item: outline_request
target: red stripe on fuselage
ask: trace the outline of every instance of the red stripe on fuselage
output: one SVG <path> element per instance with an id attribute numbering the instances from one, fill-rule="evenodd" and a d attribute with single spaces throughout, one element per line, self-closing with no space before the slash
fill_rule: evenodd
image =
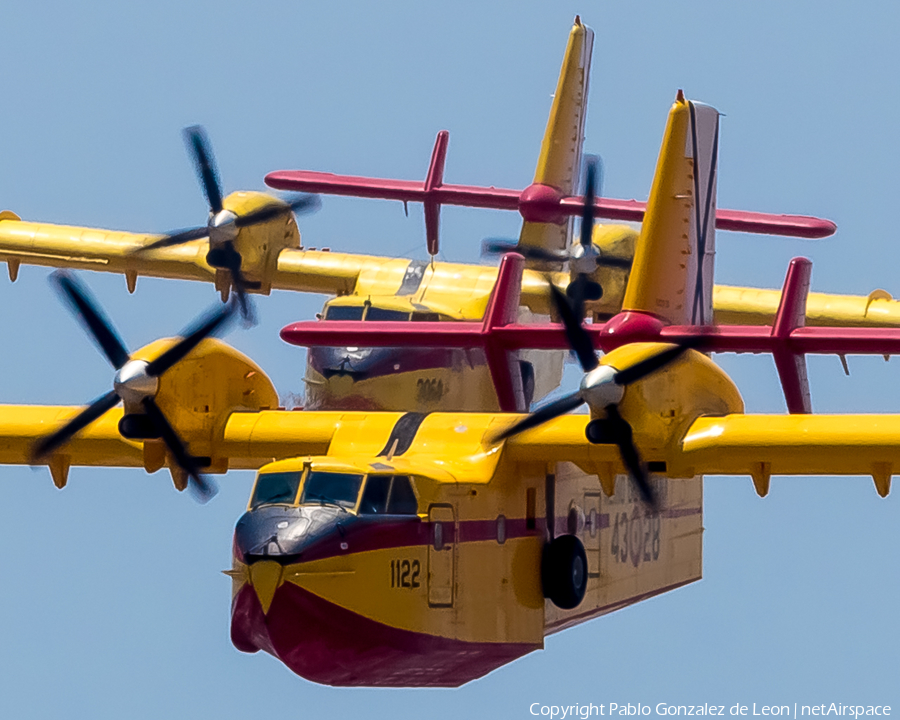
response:
<path id="1" fill-rule="evenodd" d="M 286 581 L 277 591 L 267 615 L 263 615 L 253 588 L 247 584 L 235 598 L 232 611 L 232 638 L 237 648 L 246 652 L 262 649 L 278 658 L 295 673 L 311 681 L 336 686 L 376 686 L 399 687 L 430 686 L 455 687 L 477 678 L 529 652 L 541 648 L 542 644 L 512 643 L 473 643 L 395 628 L 361 616 Z"/>
<path id="2" fill-rule="evenodd" d="M 323 540 L 302 553 L 301 563 L 333 557 L 378 550 L 429 545 L 433 542 L 431 522 L 413 519 L 394 521 L 368 521 L 364 519 L 357 523 L 347 524 L 343 535 L 336 534 Z M 497 541 L 497 520 L 464 520 L 449 528 L 444 522 L 443 543 Z M 545 524 L 544 520 L 536 518 L 531 529 L 528 521 L 524 519 L 506 519 L 506 541 L 523 537 L 536 536 L 543 537 Z M 347 545 L 346 549 L 342 549 L 341 544 Z"/>

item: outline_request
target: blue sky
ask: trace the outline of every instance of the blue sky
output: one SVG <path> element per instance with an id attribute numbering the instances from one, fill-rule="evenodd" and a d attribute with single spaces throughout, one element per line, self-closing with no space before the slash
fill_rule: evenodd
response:
<path id="1" fill-rule="evenodd" d="M 826 8 L 821 3 L 597 2 L 320 3 L 163 1 L 135 6 L 90 0 L 81 4 L 21 3 L 4 9 L 3 107 L 0 117 L 0 204 L 29 220 L 159 232 L 204 222 L 206 207 L 181 141 L 180 128 L 199 121 L 209 129 L 226 189 L 261 189 L 267 171 L 295 168 L 407 178 L 423 178 L 436 131 L 451 130 L 446 181 L 522 188 L 530 182 L 570 23 L 577 12 L 596 30 L 586 150 L 603 155 L 607 196 L 646 199 L 669 104 L 678 89 L 721 110 L 720 207 L 824 215 L 839 223 L 836 237 L 815 242 L 719 234 L 718 281 L 777 287 L 793 255 L 813 258 L 813 290 L 866 294 L 877 287 L 900 291 L 895 213 L 898 158 L 897 9 L 888 3 Z M 527 717 L 529 703 L 843 703 L 900 705 L 898 499 L 879 500 L 868 479 L 775 479 L 769 499 L 759 500 L 747 478 L 709 478 L 706 485 L 704 581 L 548 639 L 546 648 L 462 689 L 451 691 L 336 690 L 306 683 L 269 656 L 239 654 L 228 639 L 230 536 L 249 494 L 251 474 L 231 473 L 216 500 L 204 508 L 175 493 L 164 473 L 77 469 L 60 493 L 43 470 L 1 468 L 5 497 L 0 517 L 0 716 L 110 718 L 319 716 L 340 712 L 351 717 Z M 110 370 L 49 290 L 43 269 L 23 267 L 17 284 L 0 279 L 3 401 L 82 404 L 108 389 Z M 373 201 L 326 198 L 318 215 L 300 220 L 306 245 L 396 255 L 425 254 L 421 209 Z M 143 279 L 130 297 L 122 277 L 85 275 L 132 348 L 176 331 L 215 298 L 212 287 Z M 849 379 L 835 357 L 809 361 L 814 407 L 821 412 L 896 412 L 900 407 L 896 361 L 851 358 Z M 262 323 L 229 339 L 266 369 L 282 393 L 299 391 L 304 354 L 277 339 L 282 325 L 314 316 L 323 298 L 278 292 L 257 302 Z M 443 257 L 475 262 L 482 237 L 517 234 L 515 214 L 448 208 L 443 212 Z M 770 357 L 720 359 L 741 387 L 749 411 L 782 412 L 784 406 Z"/>

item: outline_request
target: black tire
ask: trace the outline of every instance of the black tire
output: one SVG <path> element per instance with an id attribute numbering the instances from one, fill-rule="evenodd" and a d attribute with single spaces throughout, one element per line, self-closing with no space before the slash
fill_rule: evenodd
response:
<path id="1" fill-rule="evenodd" d="M 575 535 L 562 535 L 544 546 L 541 571 L 543 594 L 561 609 L 572 609 L 577 607 L 583 599 L 587 588 L 588 572 L 586 553 L 580 540 Z"/>

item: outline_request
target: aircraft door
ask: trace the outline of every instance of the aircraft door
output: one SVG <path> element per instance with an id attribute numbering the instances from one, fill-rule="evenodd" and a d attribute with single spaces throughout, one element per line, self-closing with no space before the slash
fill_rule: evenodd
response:
<path id="1" fill-rule="evenodd" d="M 601 531 L 600 511 L 601 493 L 592 491 L 584 493 L 584 527 L 582 535 L 582 540 L 587 558 L 588 566 L 588 577 L 600 577 Z"/>
<path id="2" fill-rule="evenodd" d="M 456 521 L 454 506 L 447 504 L 437 504 L 429 506 L 430 540 L 428 551 L 428 601 L 430 607 L 453 607 L 455 591 Z"/>

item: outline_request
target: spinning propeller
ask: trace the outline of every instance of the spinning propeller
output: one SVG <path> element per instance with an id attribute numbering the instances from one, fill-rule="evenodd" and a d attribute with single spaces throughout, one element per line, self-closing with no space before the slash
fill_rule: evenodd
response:
<path id="1" fill-rule="evenodd" d="M 586 160 L 585 181 L 585 189 L 579 242 L 574 244 L 570 249 L 557 251 L 534 246 L 522 245 L 510 240 L 496 239 L 486 239 L 482 245 L 482 255 L 503 254 L 509 252 L 519 253 L 528 259 L 546 262 L 569 262 L 571 272 L 576 276 L 565 290 L 571 300 L 578 318 L 583 318 L 585 301 L 595 301 L 601 299 L 603 292 L 601 286 L 590 277 L 599 265 L 630 269 L 631 261 L 614 258 L 603 258 L 592 242 L 595 213 L 595 201 L 600 183 L 597 178 L 601 172 L 599 158 L 588 156 Z"/>
<path id="2" fill-rule="evenodd" d="M 230 274 L 232 285 L 239 300 L 242 316 L 249 325 L 254 322 L 253 311 L 247 295 L 248 283 L 242 272 L 242 257 L 234 245 L 239 229 L 268 221 L 287 212 L 298 214 L 314 211 L 319 207 L 319 198 L 314 195 L 302 195 L 288 202 L 274 203 L 240 216 L 224 208 L 220 181 L 209 140 L 202 126 L 192 126 L 184 130 L 184 137 L 195 166 L 210 208 L 208 221 L 205 226 L 190 228 L 163 237 L 141 248 L 136 252 L 142 252 L 181 244 L 205 237 L 209 237 L 209 250 L 206 259 L 210 266 L 227 270 Z"/>
<path id="3" fill-rule="evenodd" d="M 551 284 L 550 292 L 558 313 L 563 322 L 567 339 L 585 374 L 577 391 L 549 403 L 504 430 L 492 439 L 497 442 L 545 423 L 586 403 L 592 408 L 605 410 L 606 417 L 592 420 L 586 428 L 586 439 L 593 444 L 610 443 L 618 446 L 622 461 L 636 485 L 644 502 L 652 509 L 656 509 L 656 498 L 634 441 L 632 428 L 618 410 L 618 405 L 624 394 L 624 388 L 667 366 L 689 349 L 700 344 L 700 338 L 694 338 L 667 348 L 623 370 L 599 364 L 592 341 L 565 295 Z"/>
<path id="4" fill-rule="evenodd" d="M 109 320 L 104 316 L 97 303 L 84 286 L 68 273 L 59 271 L 50 276 L 61 296 L 85 327 L 92 339 L 116 371 L 112 390 L 96 399 L 61 428 L 37 441 L 32 450 L 32 458 L 36 462 L 51 454 L 65 444 L 77 433 L 122 401 L 126 412 L 119 424 L 119 432 L 128 439 L 162 439 L 177 464 L 187 475 L 192 493 L 199 502 L 205 503 L 217 493 L 215 483 L 200 474 L 197 458 L 189 454 L 185 445 L 154 400 L 159 387 L 159 377 L 180 361 L 202 341 L 221 327 L 234 313 L 234 303 L 204 314 L 183 332 L 182 339 L 151 361 L 132 359 Z"/>

